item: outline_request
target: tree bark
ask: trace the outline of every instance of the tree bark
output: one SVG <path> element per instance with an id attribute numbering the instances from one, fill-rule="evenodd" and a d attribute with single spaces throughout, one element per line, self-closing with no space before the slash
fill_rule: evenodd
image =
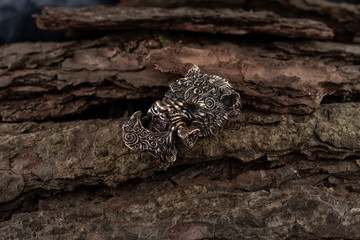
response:
<path id="1" fill-rule="evenodd" d="M 95 40 L 75 43 L 21 43 L 1 47 L 2 56 L 0 66 L 2 68 L 0 96 L 2 103 L 0 107 L 0 115 L 3 121 L 45 120 L 45 119 L 62 117 L 86 110 L 89 106 L 108 103 L 123 99 L 135 99 L 147 97 L 158 98 L 164 94 L 169 84 L 185 74 L 193 64 L 197 64 L 204 72 L 225 77 L 242 96 L 245 103 L 257 109 L 285 113 L 305 114 L 313 112 L 320 104 L 323 98 L 343 86 L 351 96 L 359 92 L 358 81 L 359 74 L 357 66 L 350 65 L 346 58 L 350 58 L 350 62 L 356 62 L 360 57 L 356 45 L 313 42 L 296 42 L 292 45 L 284 42 L 265 43 L 261 46 L 249 46 L 243 49 L 230 42 L 218 44 L 207 41 L 200 48 L 192 47 L 174 45 L 163 47 L 161 41 L 166 41 L 159 36 L 140 39 L 138 35 L 134 40 L 126 40 L 122 42 L 123 36 L 116 35 Z M 313 60 L 297 55 L 309 54 L 317 54 L 318 50 L 325 59 Z M 282 60 L 273 57 L 274 52 L 263 50 L 268 47 L 278 48 L 274 51 L 284 50 L 278 54 Z M 326 65 L 326 61 L 337 61 L 337 64 Z M 337 55 L 328 55 L 339 50 Z M 295 46 L 297 50 L 292 50 L 291 46 Z M 317 45 L 323 46 L 321 50 Z"/>
<path id="2" fill-rule="evenodd" d="M 275 0 L 269 1 L 261 0 L 257 1 L 245 0 L 213 0 L 210 2 L 206 0 L 188 1 L 190 0 L 158 0 L 154 1 L 148 0 L 123 0 L 118 4 L 121 6 L 134 7 L 138 6 L 159 7 L 173 8 L 184 7 L 201 8 L 205 7 L 212 8 L 222 8 L 227 7 L 233 9 L 241 9 L 251 11 L 271 11 L 283 17 L 294 18 L 306 18 L 316 20 L 324 23 L 333 30 L 336 40 L 360 43 L 360 9 L 359 4 L 349 4 L 344 1 L 310 0 L 297 1 L 291 0 Z"/>
<path id="3" fill-rule="evenodd" d="M 84 29 L 111 30 L 125 30 L 148 29 L 168 31 L 168 30 L 201 32 L 208 33 L 215 33 L 236 34 L 241 35 L 251 33 L 263 33 L 296 38 L 300 37 L 318 39 L 331 39 L 334 33 L 323 23 L 308 19 L 288 18 L 283 18 L 271 12 L 262 11 L 260 12 L 226 9 L 222 8 L 218 9 L 205 9 L 183 8 L 172 9 L 156 8 L 137 8 L 127 7 L 117 8 L 105 7 L 90 7 L 74 9 L 66 8 L 56 8 L 48 7 L 44 8 L 41 15 L 35 15 L 38 26 L 43 29 L 65 29 L 69 28 Z"/>
<path id="4" fill-rule="evenodd" d="M 329 33 L 327 26 L 313 35 L 303 35 L 314 25 L 285 29 L 277 23 L 288 23 L 296 20 L 266 13 L 211 9 L 205 10 L 192 8 L 186 13 L 184 8 L 163 10 L 151 8 L 113 8 L 96 7 L 80 9 L 48 8 L 36 18 L 41 27 L 91 29 L 128 30 L 114 33 L 104 32 L 104 36 L 96 39 L 57 43 L 22 43 L 0 46 L 0 180 L 0 238 L 37 239 L 67 238 L 104 239 L 317 239 L 335 238 L 360 239 L 360 207 L 360 97 L 360 48 L 357 44 L 332 41 L 317 41 L 318 36 Z M 161 170 L 158 160 L 147 154 L 128 150 L 121 138 L 122 125 L 129 119 L 126 115 L 113 119 L 85 119 L 83 113 L 93 107 L 98 111 L 107 104 L 114 104 L 121 108 L 123 113 L 135 111 L 131 101 L 137 99 L 144 105 L 162 97 L 172 82 L 184 75 L 193 64 L 198 65 L 203 73 L 215 74 L 226 78 L 241 96 L 243 109 L 239 117 L 230 120 L 216 136 L 201 138 L 191 150 L 177 141 L 178 159 L 167 171 Z M 241 22 L 242 28 L 260 34 L 238 35 L 234 31 L 229 35 L 210 34 L 204 22 L 223 27 L 234 19 Z M 198 23 L 196 30 L 185 28 L 184 19 L 193 25 Z M 147 31 L 127 31 L 137 27 L 145 27 Z M 182 30 L 185 32 L 170 32 L 152 31 L 156 30 Z M 299 26 L 311 18 L 295 22 Z M 246 22 L 244 16 L 258 21 Z M 161 21 L 172 23 L 163 27 Z M 292 39 L 299 36 L 311 39 Z M 278 35 L 280 29 L 288 33 Z"/>

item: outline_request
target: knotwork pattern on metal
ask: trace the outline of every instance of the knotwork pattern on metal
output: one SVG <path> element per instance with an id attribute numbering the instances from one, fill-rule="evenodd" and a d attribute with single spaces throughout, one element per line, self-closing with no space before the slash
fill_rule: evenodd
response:
<path id="1" fill-rule="evenodd" d="M 161 101 L 156 101 L 148 111 L 145 117 L 141 118 L 141 111 L 135 112 L 127 123 L 123 125 L 122 132 L 123 140 L 126 146 L 133 150 L 145 151 L 160 160 L 162 168 L 166 169 L 174 163 L 178 152 L 175 146 L 175 140 L 179 139 L 182 143 L 191 148 L 196 143 L 198 138 L 216 134 L 220 128 L 229 118 L 234 117 L 240 113 L 240 96 L 225 79 L 215 75 L 202 74 L 198 66 L 194 65 L 188 72 L 184 78 L 179 79 L 174 83 L 170 85 L 170 89 L 165 95 Z"/>

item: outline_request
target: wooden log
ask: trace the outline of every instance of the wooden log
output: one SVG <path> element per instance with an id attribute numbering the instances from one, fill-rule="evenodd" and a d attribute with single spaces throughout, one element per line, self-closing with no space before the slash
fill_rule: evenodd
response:
<path id="1" fill-rule="evenodd" d="M 284 60 L 274 59 L 273 53 L 265 52 L 258 46 L 244 46 L 240 48 L 234 45 L 225 48 L 219 44 L 205 43 L 202 49 L 175 45 L 163 47 L 159 39 L 150 38 L 141 39 L 137 38 L 118 43 L 124 35 L 115 35 L 95 40 L 69 43 L 21 43 L 0 47 L 1 58 L 0 63 L 1 72 L 0 77 L 1 86 L 0 91 L 0 115 L 3 121 L 43 120 L 51 118 L 57 118 L 81 112 L 94 105 L 110 103 L 117 100 L 136 99 L 147 97 L 160 98 L 171 83 L 182 76 L 194 64 L 199 65 L 203 72 L 222 76 L 226 78 L 242 96 L 244 103 L 257 109 L 275 112 L 305 114 L 313 112 L 319 105 L 324 97 L 347 84 L 348 91 L 356 87 L 354 80 L 359 74 L 349 76 L 344 70 L 348 60 L 336 65 L 326 65 L 320 62 L 302 59 L 287 54 Z M 261 58 L 249 52 L 249 48 L 262 54 Z"/>
<path id="2" fill-rule="evenodd" d="M 51 238 L 76 238 L 99 239 L 109 238 L 130 239 L 162 238 L 173 239 L 231 239 L 252 238 L 256 239 L 287 238 L 341 238 L 356 239 L 360 237 L 358 226 L 360 222 L 359 217 L 359 201 L 358 194 L 346 192 L 347 198 L 340 194 L 341 190 L 334 188 L 324 188 L 313 186 L 298 186 L 269 190 L 261 190 L 253 192 L 238 191 L 236 181 L 211 179 L 207 177 L 195 177 L 187 182 L 181 182 L 174 186 L 168 181 L 161 184 L 154 183 L 140 184 L 133 188 L 124 188 L 112 190 L 84 190 L 75 194 L 66 194 L 40 200 L 38 212 L 27 212 L 16 214 L 10 221 L 0 222 L 0 236 L 4 238 Z M 198 174 L 193 169 L 192 174 Z"/>
<path id="3" fill-rule="evenodd" d="M 274 29 L 284 23 L 281 17 L 268 13 L 261 13 L 273 17 L 274 24 L 265 21 L 261 31 L 270 35 L 223 35 L 194 33 L 194 28 L 181 33 L 149 32 L 121 32 L 91 40 L 79 40 L 61 43 L 18 43 L 0 47 L 0 184 L 0 239 L 66 239 L 70 238 L 89 239 L 292 239 L 359 238 L 360 147 L 359 58 L 359 46 L 355 44 L 275 37 Z M 192 64 L 198 64 L 203 72 L 225 77 L 241 95 L 243 107 L 241 114 L 227 123 L 215 137 L 201 138 L 191 150 L 177 141 L 178 159 L 166 172 L 160 169 L 158 161 L 148 154 L 132 151 L 125 147 L 121 137 L 121 126 L 129 118 L 109 119 L 69 120 L 68 115 L 77 114 L 80 119 L 86 118 L 81 113 L 90 107 L 117 102 L 124 112 L 131 99 L 146 102 L 146 97 L 161 98 L 170 84 L 185 74 Z M 64 12 L 85 16 L 87 9 L 72 10 L 48 8 L 54 17 L 59 10 L 59 18 L 50 21 L 84 29 L 101 29 L 101 24 L 117 26 L 117 22 L 101 22 L 101 18 L 88 18 L 85 26 L 64 22 Z M 280 31 L 300 31 L 290 36 L 302 36 L 310 28 L 298 29 Z M 226 10 L 237 13 L 239 17 L 250 16 L 248 11 Z M 162 20 L 184 9 L 170 9 Z M 193 18 L 190 23 L 198 27 L 204 23 Z M 145 26 L 151 26 L 155 22 L 146 17 Z M 269 9 L 280 3 L 276 0 L 269 2 Z M 312 1 L 302 1 L 298 6 L 308 6 Z M 213 18 L 217 10 L 204 11 Z M 297 1 L 282 1 L 286 6 Z M 95 11 L 111 11 L 100 7 Z M 173 18 L 176 27 L 180 18 Z M 211 20 L 217 28 L 219 21 Z M 134 19 L 140 16 L 123 15 Z M 203 11 L 193 8 L 191 13 Z M 344 14 L 343 6 L 338 13 Z M 129 27 L 137 25 L 133 21 Z"/>
<path id="4" fill-rule="evenodd" d="M 213 0 L 210 2 L 206 0 L 189 1 L 187 0 L 159 0 L 155 1 L 147 0 L 121 0 L 119 4 L 121 6 L 134 7 L 144 6 L 151 7 L 162 7 L 175 8 L 182 7 L 201 8 L 205 7 L 210 8 L 221 8 L 225 6 L 235 9 L 242 9 L 250 11 L 271 11 L 283 17 L 292 18 L 304 18 L 316 20 L 324 23 L 333 30 L 335 40 L 360 43 L 360 5 L 354 1 L 341 1 L 315 0 L 294 1 L 292 0 L 274 0 L 270 1 L 264 0 L 253 1 L 249 0 Z"/>
<path id="5" fill-rule="evenodd" d="M 66 29 L 73 28 L 77 29 L 116 30 L 128 30 L 147 29 L 169 31 L 185 31 L 209 33 L 217 33 L 241 35 L 251 33 L 258 33 L 269 34 L 293 38 L 331 39 L 334 33 L 324 24 L 320 22 L 308 19 L 292 18 L 283 18 L 271 12 L 265 11 L 258 12 L 228 9 L 205 9 L 183 8 L 169 9 L 159 8 L 106 7 L 104 6 L 73 8 L 64 8 L 44 7 L 41 15 L 35 15 L 38 27 L 42 29 Z"/>
<path id="6" fill-rule="evenodd" d="M 324 171 L 329 171 L 322 180 L 324 185 L 331 176 L 334 186 L 360 191 L 358 180 L 359 164 L 355 157 L 360 157 L 359 131 L 360 104 L 356 103 L 322 105 L 316 112 L 308 116 L 300 116 L 285 114 L 266 114 L 249 110 L 242 113 L 240 117 L 233 120 L 215 137 L 202 138 L 191 150 L 178 143 L 179 158 L 176 164 L 182 170 L 181 165 L 186 164 L 190 166 L 204 162 L 214 161 L 216 165 L 227 159 L 234 159 L 227 163 L 239 167 L 244 163 L 254 163 L 245 172 L 236 170 L 229 175 L 242 179 L 239 188 L 248 191 L 278 187 L 291 181 L 313 184 L 312 179 L 324 175 Z M 0 189 L 3 193 L 0 198 L 2 215 L 6 216 L 13 211 L 7 202 L 13 202 L 15 208 L 27 200 L 28 196 L 43 189 L 50 191 L 73 191 L 80 186 L 97 186 L 102 185 L 113 187 L 135 178 L 150 178 L 160 168 L 158 162 L 148 154 L 134 152 L 125 147 L 121 138 L 121 128 L 123 121 L 113 120 L 90 120 L 58 123 L 4 123 L 0 125 L 0 145 L 1 153 L 0 164 L 1 168 L 0 175 L 3 180 Z M 278 165 L 287 168 L 289 164 L 297 166 L 289 179 L 274 181 Z M 259 160 L 266 167 L 255 182 L 248 180 L 248 174 L 257 169 L 256 164 Z M 351 178 L 346 172 L 347 165 L 351 170 Z M 311 177 L 307 175 L 308 171 L 312 172 Z M 299 166 L 304 166 L 302 171 Z"/>

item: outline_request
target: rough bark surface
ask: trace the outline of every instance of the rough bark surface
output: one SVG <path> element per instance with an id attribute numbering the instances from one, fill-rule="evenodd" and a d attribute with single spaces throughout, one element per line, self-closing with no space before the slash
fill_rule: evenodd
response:
<path id="1" fill-rule="evenodd" d="M 213 138 L 204 138 L 191 150 L 179 145 L 179 160 L 176 167 L 167 173 L 155 173 L 160 165 L 148 155 L 135 153 L 126 148 L 121 139 L 121 120 L 98 120 L 61 123 L 5 123 L 1 125 L 1 192 L 7 192 L 0 197 L 2 215 L 7 216 L 21 206 L 22 202 L 36 192 L 41 195 L 42 191 L 70 192 L 81 186 L 103 187 L 106 193 L 97 197 L 92 196 L 90 202 L 86 200 L 91 191 L 86 187 L 80 195 L 66 194 L 39 201 L 36 212 L 14 214 L 18 216 L 2 224 L 2 237 L 13 235 L 22 238 L 36 235 L 40 228 L 43 237 L 58 236 L 65 237 L 75 233 L 80 237 L 86 237 L 97 232 L 98 221 L 110 222 L 113 226 L 100 231 L 103 237 L 118 236 L 126 238 L 135 233 L 144 238 L 151 236 L 155 238 L 180 236 L 228 238 L 249 237 L 289 237 L 295 234 L 299 237 L 317 236 L 326 237 L 360 237 L 357 225 L 360 224 L 357 195 L 359 191 L 360 158 L 360 105 L 356 103 L 323 105 L 313 114 L 306 116 L 297 116 L 289 114 L 267 114 L 246 110 L 242 116 L 230 122 L 222 132 Z M 144 179 L 133 189 L 125 182 L 132 179 Z M 48 222 L 63 221 L 59 227 L 44 228 Z M 312 212 L 313 220 L 308 219 L 308 211 Z M 35 230 L 30 229 L 33 224 L 37 226 Z M 18 233 L 17 227 L 24 229 Z"/>
<path id="2" fill-rule="evenodd" d="M 333 31 L 323 23 L 309 19 L 287 18 L 282 18 L 271 12 L 264 11 L 258 12 L 250 12 L 241 10 L 223 9 L 201 9 L 187 8 L 167 9 L 161 8 L 103 7 L 90 7 L 74 9 L 66 8 L 57 8 L 45 7 L 40 15 L 36 15 L 38 26 L 43 29 L 65 29 L 69 28 L 84 29 L 113 30 L 127 30 L 146 29 L 188 31 L 211 33 L 237 34 L 241 35 L 251 33 L 260 33 L 271 34 L 293 38 L 331 39 L 333 36 Z"/>
<path id="3" fill-rule="evenodd" d="M 184 8 L 163 10 L 151 8 L 113 8 L 96 7 L 79 9 L 48 8 L 37 18 L 42 27 L 119 30 L 120 22 L 129 24 L 123 30 L 146 25 L 148 32 L 104 32 L 102 37 L 57 43 L 51 42 L 22 43 L 0 46 L 0 239 L 333 239 L 360 239 L 360 46 L 355 43 L 298 39 L 274 36 L 277 23 L 283 21 L 288 22 L 293 9 L 286 13 L 245 12 L 241 10 L 207 10 L 192 8 L 185 14 Z M 125 147 L 121 137 L 121 125 L 128 120 L 127 114 L 145 107 L 163 96 L 169 84 L 184 75 L 193 64 L 197 64 L 204 73 L 215 74 L 226 78 L 241 95 L 243 108 L 240 116 L 229 121 L 215 137 L 201 138 L 191 150 L 178 142 L 178 161 L 166 171 L 162 171 L 157 160 L 145 153 L 134 152 Z M 188 23 L 204 26 L 205 20 L 217 27 L 245 16 L 259 22 L 241 23 L 248 29 L 260 25 L 259 16 L 265 17 L 261 22 L 262 35 L 213 34 L 209 31 L 182 28 L 183 32 L 162 32 L 157 30 L 179 30 L 183 19 L 190 19 Z M 284 6 L 295 6 L 308 14 L 306 18 L 320 20 L 318 12 L 326 13 L 340 4 L 321 1 L 276 1 L 269 2 L 269 9 L 280 4 Z M 99 113 L 110 104 L 115 106 L 123 117 L 106 119 Z M 310 29 L 310 25 L 301 29 L 285 29 L 290 37 L 299 36 Z M 337 16 L 344 16 L 350 5 L 342 4 Z M 159 28 L 161 21 L 170 21 L 175 28 Z M 234 6 L 230 0 L 224 2 L 224 7 L 238 6 L 249 1 L 238 1 Z M 345 21 L 346 30 L 356 32 L 357 28 Z M 93 108 L 96 114 L 89 118 L 86 113 Z M 251 6 L 261 6 L 262 1 L 257 1 Z M 144 16 L 151 9 L 153 15 Z M 297 21 L 298 27 L 305 22 Z M 192 14 L 198 18 L 188 18 Z"/>
<path id="4" fill-rule="evenodd" d="M 283 17 L 294 18 L 306 18 L 316 20 L 324 23 L 334 31 L 335 39 L 350 42 L 360 42 L 360 4 L 349 4 L 344 2 L 321 0 L 270 0 L 272 1 L 262 0 L 255 1 L 249 0 L 214 0 L 210 1 L 204 0 L 199 0 L 195 1 L 189 0 L 154 0 L 121 0 L 119 4 L 121 6 L 134 7 L 139 6 L 176 8 L 177 7 L 186 7 L 201 8 L 205 6 L 212 8 L 221 8 L 225 6 L 234 9 L 241 9 L 253 11 L 271 11 Z"/>
<path id="5" fill-rule="evenodd" d="M 197 64 L 204 72 L 225 77 L 241 94 L 244 101 L 257 109 L 286 113 L 304 114 L 313 112 L 320 104 L 324 96 L 331 94 L 345 84 L 351 93 L 359 76 L 359 72 L 351 72 L 353 76 L 346 76 L 347 72 L 352 70 L 347 66 L 339 72 L 337 65 L 327 65 L 316 60 L 291 59 L 281 60 L 274 58 L 272 53 L 264 52 L 262 57 L 252 55 L 235 45 L 223 46 L 209 43 L 201 47 L 171 46 L 163 47 L 159 39 L 135 40 L 120 42 L 121 36 L 76 43 L 21 43 L 0 47 L 1 56 L 0 65 L 0 79 L 1 83 L 0 96 L 2 103 L 0 107 L 0 115 L 3 121 L 41 120 L 60 117 L 83 111 L 92 105 L 108 103 L 120 99 L 132 99 L 148 97 L 160 97 L 166 90 L 169 84 L 185 74 L 193 64 Z M 324 55 L 333 52 L 332 46 L 323 49 Z M 251 49 L 258 52 L 263 51 L 261 47 L 256 46 Z M 353 55 L 358 59 L 359 53 L 349 51 L 348 55 Z M 340 44 L 339 47 L 350 48 L 349 44 Z M 298 48 L 309 43 L 305 42 L 294 46 Z M 275 43 L 275 46 L 281 48 L 281 43 Z"/>

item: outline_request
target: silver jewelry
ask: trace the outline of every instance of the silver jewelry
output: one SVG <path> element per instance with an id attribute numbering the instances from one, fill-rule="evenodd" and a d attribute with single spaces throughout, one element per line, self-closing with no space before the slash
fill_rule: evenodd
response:
<path id="1" fill-rule="evenodd" d="M 170 89 L 161 101 L 156 101 L 148 111 L 146 116 L 141 119 L 141 111 L 135 112 L 127 123 L 123 125 L 122 137 L 126 146 L 133 150 L 147 151 L 151 155 L 160 160 L 162 168 L 166 169 L 174 163 L 178 152 L 175 146 L 175 139 L 180 139 L 182 143 L 189 147 L 193 147 L 199 137 L 215 135 L 222 125 L 231 117 L 237 116 L 240 112 L 240 96 L 225 79 L 215 75 L 202 74 L 198 66 L 194 65 L 188 72 L 184 78 L 179 79 L 174 83 L 170 85 Z"/>

